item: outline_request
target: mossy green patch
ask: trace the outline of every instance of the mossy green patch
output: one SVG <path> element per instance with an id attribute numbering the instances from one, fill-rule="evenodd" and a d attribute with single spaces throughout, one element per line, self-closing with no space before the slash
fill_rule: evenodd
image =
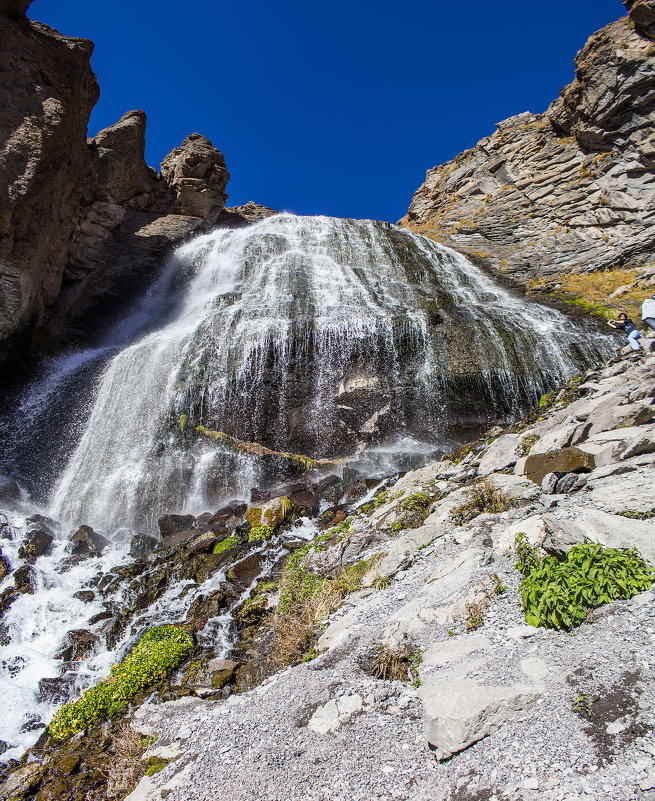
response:
<path id="1" fill-rule="evenodd" d="M 212 551 L 214 555 L 220 554 L 232 548 L 237 546 L 239 543 L 239 539 L 234 535 L 232 535 L 215 544 Z"/>
<path id="2" fill-rule="evenodd" d="M 254 542 L 268 540 L 274 535 L 274 528 L 269 525 L 259 525 L 251 528 L 248 534 L 248 542 Z"/>
<path id="3" fill-rule="evenodd" d="M 127 706 L 130 701 L 138 692 L 163 680 L 190 654 L 192 643 L 189 636 L 181 627 L 166 625 L 149 630 L 123 662 L 112 666 L 109 677 L 84 693 L 79 700 L 65 704 L 55 715 L 49 727 L 50 732 L 54 737 L 62 739 L 86 728 L 99 719 L 108 719 Z"/>

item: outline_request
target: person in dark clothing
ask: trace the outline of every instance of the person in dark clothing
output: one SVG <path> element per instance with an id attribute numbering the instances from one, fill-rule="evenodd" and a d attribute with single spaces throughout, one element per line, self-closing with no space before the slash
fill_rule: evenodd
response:
<path id="1" fill-rule="evenodd" d="M 612 328 L 621 329 L 626 333 L 631 348 L 635 351 L 639 351 L 642 349 L 639 341 L 640 333 L 633 321 L 624 313 L 621 313 L 618 320 L 609 320 L 608 323 Z"/>

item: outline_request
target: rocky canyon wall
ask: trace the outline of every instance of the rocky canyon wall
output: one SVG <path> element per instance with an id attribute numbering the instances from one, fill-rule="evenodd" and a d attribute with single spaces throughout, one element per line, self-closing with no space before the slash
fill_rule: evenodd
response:
<path id="1" fill-rule="evenodd" d="M 417 190 L 402 224 L 463 252 L 478 263 L 525 286 L 547 285 L 563 273 L 592 271 L 609 267 L 638 267 L 655 259 L 655 3 L 651 0 L 627 0 L 630 16 L 616 21 L 592 35 L 576 58 L 576 78 L 543 115 L 525 112 L 497 124 L 495 132 L 449 162 L 428 171 L 424 184 Z"/>
<path id="2" fill-rule="evenodd" d="M 145 111 L 129 111 L 116 123 L 87 140 L 87 123 L 100 91 L 89 62 L 94 45 L 88 40 L 67 37 L 25 16 L 29 0 L 1 0 L 0 5 L 0 249 L 0 363 L 6 369 L 36 352 L 46 352 L 94 338 L 110 314 L 129 303 L 160 264 L 164 255 L 176 243 L 201 228 L 215 224 L 227 201 L 226 187 L 230 177 L 222 153 L 204 136 L 193 133 L 163 159 L 160 173 L 148 166 L 144 158 L 146 118 Z M 222 225 L 244 225 L 274 212 L 254 203 L 225 211 Z"/>

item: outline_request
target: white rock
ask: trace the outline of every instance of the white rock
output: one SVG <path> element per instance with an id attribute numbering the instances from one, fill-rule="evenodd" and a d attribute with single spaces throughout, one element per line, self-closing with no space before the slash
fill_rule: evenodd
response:
<path id="1" fill-rule="evenodd" d="M 502 527 L 498 526 L 493 529 L 491 535 L 496 555 L 505 553 L 512 550 L 514 545 L 515 540 L 517 533 L 524 533 L 530 544 L 534 547 L 541 545 L 547 533 L 542 515 L 533 515 L 521 521 L 512 524 L 506 527 Z"/>
<path id="2" fill-rule="evenodd" d="M 521 668 L 524 674 L 535 683 L 541 683 L 548 674 L 549 673 L 549 669 L 545 661 L 538 657 L 532 657 L 521 660 Z"/>
<path id="3" fill-rule="evenodd" d="M 506 634 L 507 637 L 513 639 L 526 639 L 531 637 L 538 633 L 539 629 L 528 625 L 519 625 L 507 629 Z"/>
<path id="4" fill-rule="evenodd" d="M 647 561 L 655 565 L 655 520 L 642 521 L 615 515 L 595 509 L 578 508 L 567 514 L 558 510 L 542 515 L 548 532 L 544 545 L 561 551 L 565 551 L 588 538 L 607 547 L 620 548 L 631 548 L 635 545 Z"/>
<path id="5" fill-rule="evenodd" d="M 423 652 L 421 669 L 444 665 L 453 662 L 460 662 L 473 652 L 490 647 L 492 643 L 487 637 L 476 635 L 464 637 L 452 638 L 436 642 Z"/>
<path id="6" fill-rule="evenodd" d="M 442 680 L 437 678 L 425 680 L 420 690 L 424 713 L 424 733 L 427 740 L 436 750 L 436 755 L 439 760 L 445 759 L 494 732 L 505 722 L 532 705 L 542 693 L 533 686 L 519 685 L 511 686 L 483 686 L 472 680 L 448 677 Z"/>
<path id="7" fill-rule="evenodd" d="M 484 476 L 497 471 L 502 470 L 515 464 L 521 453 L 521 444 L 522 436 L 518 434 L 507 434 L 499 437 L 491 444 L 481 459 L 478 468 L 478 475 Z"/>

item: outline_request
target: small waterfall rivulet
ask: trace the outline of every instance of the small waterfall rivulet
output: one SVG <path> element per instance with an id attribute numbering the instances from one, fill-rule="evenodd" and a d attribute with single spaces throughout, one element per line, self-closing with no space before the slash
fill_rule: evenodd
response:
<path id="1" fill-rule="evenodd" d="M 251 488 L 287 478 L 279 461 L 269 466 L 221 438 L 203 436 L 207 429 L 272 449 L 317 458 L 340 459 L 358 454 L 358 465 L 375 471 L 385 459 L 388 472 L 406 451 L 443 451 L 495 421 L 512 417 L 561 381 L 612 354 L 615 339 L 549 308 L 526 300 L 499 286 L 463 257 L 423 237 L 383 223 L 282 214 L 238 230 L 217 229 L 180 247 L 154 286 L 102 344 L 53 361 L 7 413 L 9 437 L 0 457 L 1 468 L 26 481 L 42 512 L 60 521 L 51 552 L 33 563 L 34 594 L 21 594 L 5 614 L 0 635 L 0 687 L 11 709 L 0 728 L 13 756 L 36 739 L 32 722 L 49 719 L 55 706 L 39 697 L 39 680 L 63 666 L 56 654 L 66 630 L 85 628 L 100 633 L 107 615 L 121 609 L 123 589 L 105 589 L 99 577 L 113 576 L 129 561 L 127 550 L 133 530 L 154 530 L 157 517 L 167 511 L 199 513 L 219 508 L 227 497 L 248 499 Z M 177 581 L 137 614 L 119 636 L 102 640 L 93 655 L 75 663 L 74 687 L 87 687 L 150 624 L 182 619 L 195 600 L 221 586 L 223 571 L 204 579 Z M 90 524 L 113 540 L 100 556 L 70 561 L 68 532 L 82 523 Z M 17 549 L 21 535 L 32 525 L 24 508 L 4 531 L 3 551 L 13 568 L 25 564 Z M 229 642 L 226 633 L 235 600 L 198 633 L 227 653 Z M 264 571 L 280 556 L 282 535 L 261 547 Z M 84 586 L 99 593 L 91 603 L 74 594 Z M 317 531 L 309 521 L 294 535 L 311 538 Z M 0 592 L 11 586 L 11 575 L 2 582 Z M 134 581 L 147 584 L 147 572 Z"/>

